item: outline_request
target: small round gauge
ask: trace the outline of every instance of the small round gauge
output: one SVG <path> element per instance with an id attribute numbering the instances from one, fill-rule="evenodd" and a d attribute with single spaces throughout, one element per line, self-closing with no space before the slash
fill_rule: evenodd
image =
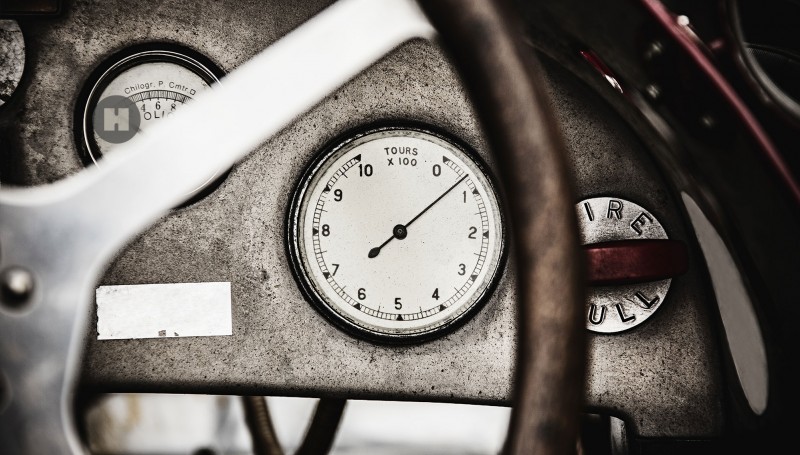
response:
<path id="1" fill-rule="evenodd" d="M 299 282 L 307 297 L 328 317 L 352 333 L 378 340 L 408 342 L 435 337 L 462 321 L 479 308 L 494 286 L 504 254 L 504 227 L 497 196 L 491 179 L 475 153 L 458 141 L 430 130 L 414 127 L 384 127 L 357 134 L 324 151 L 306 171 L 295 193 L 289 217 L 289 253 Z"/>
<path id="2" fill-rule="evenodd" d="M 219 81 L 224 73 L 207 59 L 188 49 L 160 46 L 155 48 L 137 48 L 114 56 L 95 72 L 79 105 L 79 117 L 78 140 L 85 164 L 90 165 L 99 165 L 101 158 L 114 150 L 118 144 L 131 139 L 137 134 L 148 129 L 154 124 L 178 111 L 200 93 Z M 189 200 L 199 195 L 218 179 L 220 172 L 210 176 L 204 184 L 189 194 Z"/>

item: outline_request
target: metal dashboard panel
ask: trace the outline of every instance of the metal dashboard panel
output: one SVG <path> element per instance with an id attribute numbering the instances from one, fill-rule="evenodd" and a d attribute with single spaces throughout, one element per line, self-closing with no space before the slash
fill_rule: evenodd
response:
<path id="1" fill-rule="evenodd" d="M 445 130 L 469 143 L 495 168 L 472 109 L 452 67 L 435 44 L 418 41 L 407 44 L 366 71 L 234 167 L 223 185 L 202 201 L 175 211 L 131 244 L 111 266 L 100 284 L 129 284 L 231 281 L 232 285 L 233 336 L 97 341 L 95 324 L 89 329 L 83 375 L 84 385 L 120 391 L 144 390 L 311 396 L 331 395 L 358 398 L 511 404 L 516 335 L 514 251 L 493 297 L 471 321 L 445 337 L 416 346 L 382 346 L 351 337 L 330 324 L 305 301 L 290 271 L 285 244 L 285 217 L 293 187 L 310 158 L 338 135 L 377 122 L 397 120 L 424 122 Z M 115 2 L 75 2 L 62 19 L 28 24 L 25 30 L 30 61 L 22 85 L 22 103 L 3 113 L 3 136 L 16 151 L 22 184 L 42 184 L 78 171 L 81 166 L 72 133 L 73 108 L 85 78 L 104 57 L 129 44 L 157 41 L 177 42 L 200 51 L 224 69 L 232 69 L 324 7 L 325 2 L 150 2 L 123 1 Z M 702 261 L 695 258 L 690 273 L 674 280 L 669 296 L 655 316 L 634 330 L 619 335 L 590 335 L 587 404 L 626 417 L 635 434 L 645 437 L 681 436 L 700 437 L 717 434 L 721 428 L 720 383 L 716 345 L 706 307 L 708 296 L 700 267 Z M 640 142 L 601 100 L 555 64 L 547 63 L 550 91 L 571 152 L 579 198 L 610 195 L 632 200 L 656 214 L 671 237 L 691 242 L 673 201 Z"/>

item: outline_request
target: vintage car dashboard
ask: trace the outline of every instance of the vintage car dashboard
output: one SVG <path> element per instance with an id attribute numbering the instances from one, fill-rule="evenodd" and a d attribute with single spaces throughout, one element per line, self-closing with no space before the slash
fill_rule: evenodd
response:
<path id="1" fill-rule="evenodd" d="M 417 39 L 404 44 L 331 95 L 229 170 L 221 170 L 173 211 L 120 252 L 101 280 L 100 286 L 230 282 L 230 335 L 185 337 L 171 332 L 140 339 L 102 335 L 102 317 L 93 306 L 80 384 L 86 390 L 220 393 L 431 401 L 511 405 L 517 337 L 515 246 L 507 234 L 503 182 L 497 181 L 497 166 L 459 77 L 438 43 Z M 585 244 L 646 238 L 673 241 L 685 248 L 687 269 L 655 281 L 590 287 L 586 311 L 588 342 L 587 410 L 621 417 L 636 438 L 712 439 L 722 434 L 725 385 L 714 292 L 689 214 L 695 204 L 678 193 L 651 155 L 658 141 L 623 119 L 610 100 L 622 96 L 578 52 L 564 56 L 548 43 L 533 39 L 529 49 L 541 59 L 549 95 L 569 150 L 578 215 Z M 100 99 L 113 94 L 130 100 L 141 113 L 141 128 L 176 109 L 234 69 L 326 7 L 329 2 L 179 1 L 68 2 L 57 18 L 20 20 L 25 68 L 18 87 L 0 108 L 0 180 L 3 186 L 42 186 L 101 163 L 115 140 L 92 134 L 93 111 Z M 440 226 L 459 223 L 447 218 L 470 203 L 462 239 L 446 229 L 418 228 L 433 237 L 408 252 L 413 259 L 431 249 L 452 271 L 438 288 L 436 273 L 367 242 L 360 258 L 338 260 L 325 254 L 348 257 L 356 240 L 344 234 L 370 225 L 397 206 L 403 214 L 435 201 L 444 187 Z M 345 210 L 359 215 L 359 224 L 338 226 L 334 203 L 354 200 Z M 408 222 L 387 233 L 391 248 L 415 235 Z M 433 300 L 412 310 L 402 305 L 421 298 L 394 296 L 417 289 Z M 426 174 L 414 180 L 385 163 Z M 766 406 L 766 391 L 749 401 L 752 409 Z M 465 260 L 455 252 L 470 251 L 466 245 L 481 245 Z M 351 262 L 361 275 L 346 275 Z M 454 186 L 436 184 L 441 174 Z M 341 262 L 340 282 L 332 279 Z M 345 236 L 334 242 L 336 228 Z"/>

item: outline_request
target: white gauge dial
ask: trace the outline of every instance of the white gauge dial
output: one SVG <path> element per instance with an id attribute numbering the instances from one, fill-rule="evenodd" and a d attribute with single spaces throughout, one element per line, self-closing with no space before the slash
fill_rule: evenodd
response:
<path id="1" fill-rule="evenodd" d="M 101 92 L 99 99 L 101 100 L 113 95 L 124 96 L 134 102 L 140 114 L 141 122 L 139 127 L 142 132 L 159 121 L 171 115 L 201 92 L 209 88 L 209 83 L 200 74 L 177 63 L 165 61 L 151 61 L 139 64 L 129 68 L 116 75 Z M 98 135 L 96 129 L 93 133 L 101 154 L 108 154 L 116 145 L 106 141 Z"/>
<path id="2" fill-rule="evenodd" d="M 378 338 L 399 339 L 430 337 L 462 318 L 481 303 L 497 276 L 504 247 L 504 227 L 495 191 L 483 168 L 461 147 L 439 135 L 423 130 L 386 128 L 372 131 L 347 141 L 327 152 L 307 173 L 296 196 L 290 221 L 290 248 L 298 275 L 307 293 L 327 315 L 357 332 Z"/>
<path id="3" fill-rule="evenodd" d="M 203 63 L 185 53 L 158 49 L 137 52 L 117 59 L 102 72 L 91 87 L 83 107 L 82 148 L 85 152 L 87 164 L 99 165 L 102 156 L 112 153 L 117 145 L 132 138 L 163 119 L 172 115 L 218 80 L 221 71 L 208 63 Z M 98 117 L 97 110 L 110 108 L 114 108 L 109 125 L 97 125 L 98 119 L 109 119 L 104 114 Z M 208 177 L 206 182 L 187 196 L 191 197 L 199 193 L 217 178 L 218 173 Z M 122 109 L 131 109 L 125 116 L 123 126 L 117 118 Z M 108 135 L 98 133 L 112 131 L 115 140 L 109 140 Z M 118 100 L 109 105 L 106 100 Z M 125 134 L 116 134 L 122 130 Z"/>

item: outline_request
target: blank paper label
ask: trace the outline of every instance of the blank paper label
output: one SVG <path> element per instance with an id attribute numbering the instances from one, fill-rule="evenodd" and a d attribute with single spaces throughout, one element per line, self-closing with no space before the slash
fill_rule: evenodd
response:
<path id="1" fill-rule="evenodd" d="M 231 300 L 231 288 L 229 282 L 211 282 L 209 283 L 188 283 L 100 286 L 96 292 L 98 316 L 98 340 L 172 337 L 215 336 L 232 335 Z"/>

